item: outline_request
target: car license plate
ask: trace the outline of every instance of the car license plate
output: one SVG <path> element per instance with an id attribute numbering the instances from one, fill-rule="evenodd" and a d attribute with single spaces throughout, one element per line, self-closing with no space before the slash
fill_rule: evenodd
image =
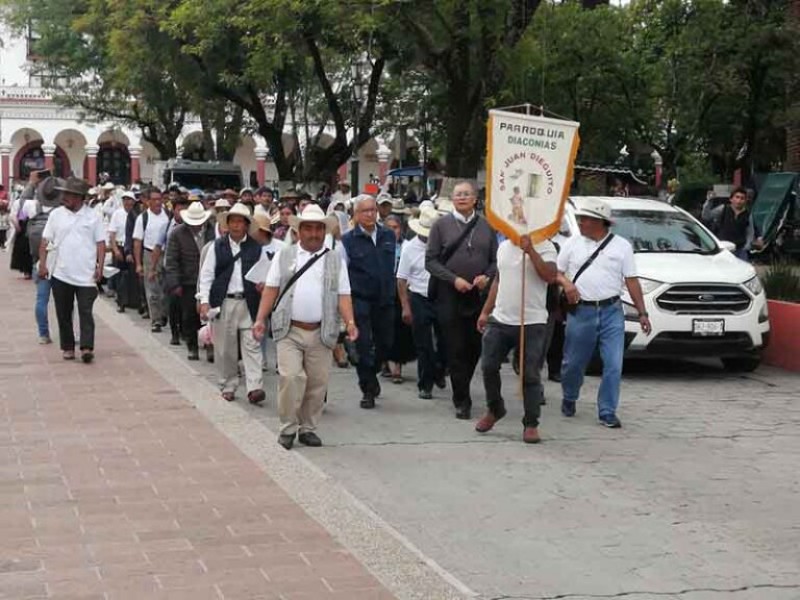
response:
<path id="1" fill-rule="evenodd" d="M 724 323 L 724 319 L 693 319 L 693 335 L 704 337 L 723 336 L 725 331 Z"/>

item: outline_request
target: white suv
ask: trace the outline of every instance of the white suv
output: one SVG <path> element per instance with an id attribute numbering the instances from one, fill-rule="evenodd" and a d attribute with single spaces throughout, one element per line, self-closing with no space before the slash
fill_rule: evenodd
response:
<path id="1" fill-rule="evenodd" d="M 648 337 L 641 332 L 636 311 L 624 286 L 621 293 L 626 318 L 625 333 L 626 356 L 719 357 L 727 369 L 735 371 L 751 371 L 759 366 L 762 350 L 768 343 L 770 330 L 766 297 L 754 267 L 731 254 L 734 245 L 719 240 L 688 212 L 674 206 L 651 199 L 603 197 L 611 207 L 614 220 L 612 232 L 627 239 L 634 247 L 637 271 L 653 330 Z M 568 203 L 560 236 L 580 235 L 574 213 L 583 198 L 574 196 Z"/>

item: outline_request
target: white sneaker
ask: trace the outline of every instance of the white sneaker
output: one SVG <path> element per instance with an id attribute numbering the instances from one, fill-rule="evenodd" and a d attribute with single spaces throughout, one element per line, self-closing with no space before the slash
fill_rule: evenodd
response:
<path id="1" fill-rule="evenodd" d="M 51 337 L 47 336 L 41 336 L 38 343 L 41 345 L 47 345 L 52 343 Z"/>

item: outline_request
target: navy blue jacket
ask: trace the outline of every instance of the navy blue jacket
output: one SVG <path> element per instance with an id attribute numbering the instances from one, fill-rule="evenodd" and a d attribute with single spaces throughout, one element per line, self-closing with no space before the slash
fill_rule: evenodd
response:
<path id="1" fill-rule="evenodd" d="M 349 260 L 348 268 L 352 297 L 393 307 L 395 301 L 396 285 L 395 280 L 396 238 L 394 232 L 380 225 L 376 225 L 376 243 L 358 226 L 346 233 L 341 239 Z"/>
<path id="2" fill-rule="evenodd" d="M 230 246 L 228 233 L 216 239 L 213 247 L 216 254 L 216 262 L 215 277 L 209 293 L 209 303 L 211 307 L 221 307 L 226 295 L 234 267 L 233 255 Z M 260 296 L 254 283 L 247 280 L 244 275 L 260 260 L 262 252 L 261 247 L 255 240 L 248 236 L 241 245 L 240 250 L 241 269 L 244 287 L 244 295 L 251 318 L 255 321 L 260 301 Z"/>

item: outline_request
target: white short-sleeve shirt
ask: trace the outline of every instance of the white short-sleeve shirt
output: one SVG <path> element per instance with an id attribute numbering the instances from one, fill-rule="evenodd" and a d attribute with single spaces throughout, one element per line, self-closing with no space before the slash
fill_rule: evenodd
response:
<path id="1" fill-rule="evenodd" d="M 615 234 L 611 241 L 600 253 L 594 262 L 580 276 L 576 283 L 581 299 L 593 301 L 603 300 L 620 295 L 624 285 L 624 278 L 636 277 L 636 272 L 633 248 L 627 240 Z M 563 273 L 572 281 L 578 270 L 595 251 L 604 240 L 595 241 L 581 235 L 569 239 L 562 248 L 557 260 L 558 270 Z"/>
<path id="2" fill-rule="evenodd" d="M 152 250 L 157 246 L 165 247 L 167 230 L 169 223 L 169 218 L 163 209 L 158 215 L 148 209 L 148 222 L 146 230 L 143 226 L 143 213 L 138 216 L 135 223 L 133 235 L 134 240 L 141 240 L 145 249 Z"/>
<path id="3" fill-rule="evenodd" d="M 126 238 L 126 226 L 128 214 L 122 206 L 121 208 L 116 209 L 112 215 L 109 223 L 108 230 L 109 234 L 114 233 L 116 237 L 116 243 L 120 245 L 124 245 Z"/>
<path id="4" fill-rule="evenodd" d="M 92 287 L 96 285 L 94 277 L 97 260 L 97 243 L 105 241 L 105 232 L 102 220 L 92 208 L 84 205 L 79 211 L 73 212 L 65 207 L 56 208 L 50 213 L 43 232 L 43 238 L 57 246 L 52 251 L 57 253 L 55 265 L 51 274 L 56 279 L 77 287 Z"/>
<path id="5" fill-rule="evenodd" d="M 498 293 L 492 317 L 502 324 L 519 326 L 522 300 L 522 261 L 525 260 L 525 276 L 524 325 L 547 323 L 548 313 L 546 305 L 547 283 L 538 275 L 532 262 L 521 249 L 508 240 L 504 240 L 498 247 L 497 264 L 499 279 Z M 548 240 L 533 246 L 544 262 L 556 263 L 557 254 L 554 244 Z"/>
<path id="6" fill-rule="evenodd" d="M 319 323 L 322 319 L 322 302 L 325 258 L 321 258 L 314 263 L 312 267 L 301 276 L 294 284 L 291 319 L 307 323 Z M 280 269 L 280 254 L 286 250 L 282 249 L 275 255 L 265 282 L 266 287 L 280 287 L 281 276 Z M 339 257 L 341 262 L 339 276 L 339 295 L 350 295 L 351 291 L 347 267 L 343 259 Z M 294 272 L 299 270 L 317 253 L 312 253 L 305 250 L 298 243 L 296 263 L 294 267 Z"/>
<path id="7" fill-rule="evenodd" d="M 421 241 L 419 237 L 414 237 L 412 240 L 405 242 L 402 246 L 396 277 L 408 282 L 409 291 L 427 297 L 430 274 L 425 267 L 425 256 L 427 244 Z"/>

